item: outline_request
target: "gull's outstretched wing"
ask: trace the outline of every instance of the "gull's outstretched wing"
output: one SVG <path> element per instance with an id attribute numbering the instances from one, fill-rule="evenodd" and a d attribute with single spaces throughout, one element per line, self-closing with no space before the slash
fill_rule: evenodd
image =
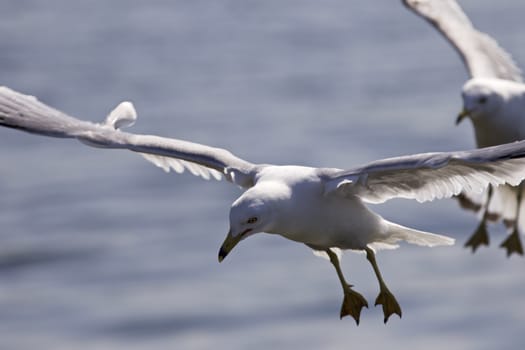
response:
<path id="1" fill-rule="evenodd" d="M 509 54 L 499 46 L 497 42 L 490 36 L 475 29 L 470 21 L 455 0 L 402 0 L 405 6 L 432 24 L 450 43 L 454 47 L 461 57 L 467 68 L 471 78 L 496 78 L 520 82 L 522 81 L 521 72 Z"/>
<path id="2" fill-rule="evenodd" d="M 235 156 L 226 150 L 180 140 L 155 136 L 134 134 L 120 131 L 120 127 L 132 124 L 137 118 L 132 104 L 128 102 L 122 103 L 109 115 L 104 123 L 98 124 L 77 119 L 38 101 L 35 97 L 21 94 L 6 87 L 0 87 L 0 125 L 46 136 L 65 138 L 75 138 L 91 146 L 104 148 L 125 149 L 140 153 L 147 159 L 167 171 L 171 168 L 177 172 L 181 172 L 187 169 L 193 174 L 207 179 L 211 177 L 219 179 L 223 176 L 228 180 L 242 187 L 249 187 L 253 185 L 253 180 L 259 167 Z"/>
<path id="3" fill-rule="evenodd" d="M 402 198 L 415 199 L 420 202 L 441 198 L 447 198 L 456 195 L 465 190 L 475 192 L 482 192 L 489 184 L 496 185 L 507 183 L 511 185 L 518 185 L 525 177 L 525 141 L 468 151 L 454 152 L 426 153 L 379 160 L 351 170 L 321 169 L 320 173 L 325 182 L 325 192 L 348 196 L 355 195 L 370 203 L 380 203 L 392 198 Z"/>

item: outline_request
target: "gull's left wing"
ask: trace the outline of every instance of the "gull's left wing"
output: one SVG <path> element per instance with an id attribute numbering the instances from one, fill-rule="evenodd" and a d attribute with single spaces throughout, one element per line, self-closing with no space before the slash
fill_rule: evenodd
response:
<path id="1" fill-rule="evenodd" d="M 435 199 L 452 197 L 463 191 L 482 192 L 489 184 L 498 185 L 506 183 L 517 186 L 525 177 L 525 141 L 512 143 L 469 151 L 428 153 L 397 157 L 375 161 L 361 167 L 348 170 L 324 169 L 319 172 L 325 183 L 325 192 L 346 196 L 357 196 L 370 203 L 381 203 L 393 198 L 415 199 L 420 202 L 429 201 Z"/>
<path id="2" fill-rule="evenodd" d="M 193 174 L 208 179 L 212 177 L 220 179 L 224 176 L 227 180 L 245 188 L 253 186 L 255 174 L 260 167 L 235 156 L 227 150 L 175 139 L 155 136 L 134 134 L 121 131 L 120 128 L 135 123 L 136 115 L 133 105 L 129 102 L 123 102 L 109 114 L 104 123 L 98 124 L 77 119 L 42 103 L 32 96 L 22 94 L 8 88 L 0 86 L 0 125 L 42 135 L 63 138 L 75 138 L 91 146 L 103 148 L 126 149 L 140 153 L 147 159 L 167 171 L 172 169 L 179 173 L 187 169 Z"/>

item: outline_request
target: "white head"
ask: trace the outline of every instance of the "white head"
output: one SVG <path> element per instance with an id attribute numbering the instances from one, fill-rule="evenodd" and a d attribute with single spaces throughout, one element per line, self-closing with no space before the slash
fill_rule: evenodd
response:
<path id="1" fill-rule="evenodd" d="M 483 119 L 488 119 L 497 115 L 497 111 L 501 108 L 505 101 L 507 85 L 513 82 L 497 79 L 486 79 L 476 78 L 466 82 L 462 89 L 463 109 L 456 119 L 456 124 L 458 124 L 467 116 L 471 118 L 473 122 Z"/>
<path id="2" fill-rule="evenodd" d="M 278 203 L 283 197 L 279 195 L 279 191 L 274 191 L 273 186 L 263 185 L 259 184 L 248 190 L 232 204 L 230 211 L 230 229 L 219 251 L 219 261 L 220 263 L 240 241 L 256 233 L 270 231 L 275 223 L 275 217 L 278 212 Z"/>

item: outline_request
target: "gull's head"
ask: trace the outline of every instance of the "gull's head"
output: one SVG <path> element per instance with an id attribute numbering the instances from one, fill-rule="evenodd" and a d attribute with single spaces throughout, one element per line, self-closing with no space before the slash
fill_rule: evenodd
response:
<path id="1" fill-rule="evenodd" d="M 473 122 L 483 119 L 490 118 L 496 115 L 498 111 L 504 103 L 505 97 L 505 85 L 509 82 L 496 79 L 472 79 L 466 82 L 462 89 L 463 109 L 459 114 L 456 120 L 456 124 L 458 124 L 466 117 L 470 117 Z"/>
<path id="2" fill-rule="evenodd" d="M 257 185 L 247 191 L 232 204 L 229 217 L 230 223 L 230 229 L 219 251 L 218 259 L 220 263 L 240 241 L 257 233 L 262 232 L 270 232 L 273 230 L 279 210 L 279 204 L 283 198 L 283 192 L 272 186 L 261 185 Z"/>

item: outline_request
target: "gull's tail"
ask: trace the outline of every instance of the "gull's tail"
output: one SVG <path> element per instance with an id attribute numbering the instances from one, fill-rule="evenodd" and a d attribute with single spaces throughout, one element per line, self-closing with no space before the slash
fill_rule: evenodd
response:
<path id="1" fill-rule="evenodd" d="M 379 244 L 374 243 L 375 248 L 382 248 L 395 247 L 396 243 L 400 241 L 404 241 L 421 246 L 426 246 L 430 247 L 446 245 L 453 245 L 455 241 L 454 239 L 446 236 L 417 230 L 406 227 L 387 221 L 386 220 L 387 228 L 387 237 L 382 237 Z M 382 246 L 383 243 L 386 246 Z"/>

